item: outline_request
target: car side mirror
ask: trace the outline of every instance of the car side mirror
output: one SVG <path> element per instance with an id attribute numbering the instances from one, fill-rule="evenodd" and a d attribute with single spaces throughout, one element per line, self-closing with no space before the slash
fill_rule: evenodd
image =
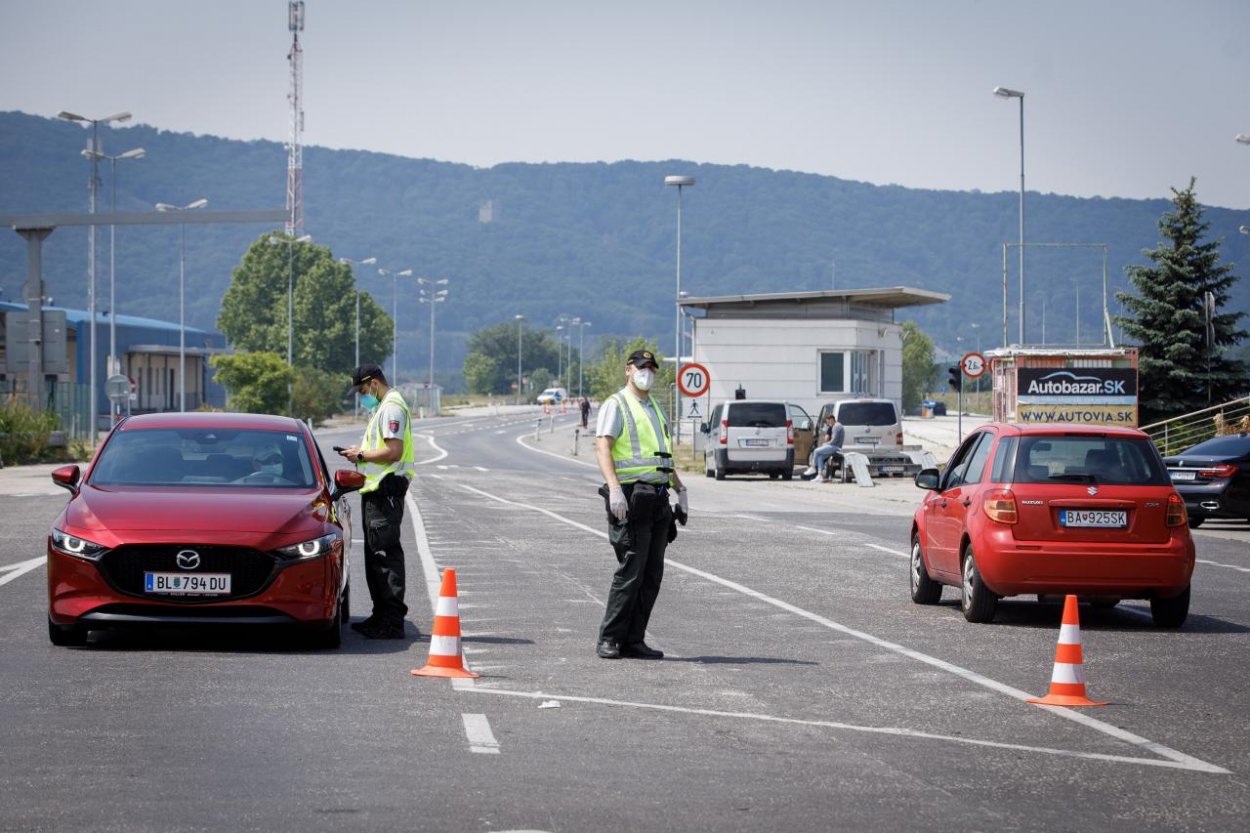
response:
<path id="1" fill-rule="evenodd" d="M 339 469 L 334 474 L 334 480 L 335 490 L 332 498 L 336 500 L 346 494 L 360 489 L 365 485 L 366 479 L 364 473 L 351 469 Z"/>
<path id="2" fill-rule="evenodd" d="M 78 465 L 68 465 L 56 469 L 51 472 L 51 477 L 54 483 L 68 490 L 71 494 L 76 495 L 79 491 L 79 480 L 81 475 L 81 471 Z"/>
<path id="3" fill-rule="evenodd" d="M 940 476 L 938 469 L 934 468 L 929 468 L 921 470 L 915 477 L 914 480 L 916 486 L 927 490 L 936 490 L 939 484 Z"/>
<path id="4" fill-rule="evenodd" d="M 707 422 L 701 422 L 699 429 L 701 433 L 705 434 L 709 433 L 709 426 Z"/>

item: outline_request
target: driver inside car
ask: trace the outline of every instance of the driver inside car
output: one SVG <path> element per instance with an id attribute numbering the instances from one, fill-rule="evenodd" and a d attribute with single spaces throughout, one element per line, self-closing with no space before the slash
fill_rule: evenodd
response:
<path id="1" fill-rule="evenodd" d="M 277 478 L 283 477 L 284 459 L 280 449 L 275 445 L 263 445 L 254 450 L 252 458 L 252 475 L 267 475 Z"/>

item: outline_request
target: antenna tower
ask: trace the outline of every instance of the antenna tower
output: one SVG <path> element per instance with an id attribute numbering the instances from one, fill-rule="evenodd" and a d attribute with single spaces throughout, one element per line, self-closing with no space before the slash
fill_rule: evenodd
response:
<path id="1" fill-rule="evenodd" d="M 293 36 L 292 45 L 287 57 L 290 67 L 290 89 L 288 95 L 290 107 L 290 137 L 288 145 L 288 171 L 286 201 L 288 216 L 286 233 L 294 237 L 302 235 L 304 223 L 302 172 L 302 137 L 304 117 L 302 107 L 302 50 L 299 40 L 299 34 L 304 28 L 305 0 L 289 0 L 289 28 Z"/>

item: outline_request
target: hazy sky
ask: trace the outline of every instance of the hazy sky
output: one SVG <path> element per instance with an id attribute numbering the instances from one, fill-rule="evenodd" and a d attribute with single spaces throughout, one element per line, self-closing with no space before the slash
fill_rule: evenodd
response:
<path id="1" fill-rule="evenodd" d="M 486 166 L 505 161 L 685 160 L 791 169 L 883 184 L 959 190 L 1019 190 L 1019 104 L 990 94 L 999 85 L 1025 91 L 1025 171 L 1028 190 L 1086 196 L 1164 198 L 1194 175 L 1203 204 L 1250 208 L 1250 146 L 1234 143 L 1236 133 L 1250 133 L 1250 3 L 1246 0 L 758 0 L 306 0 L 304 144 L 368 150 Z M 276 0 L 0 0 L 0 108 L 50 116 L 67 109 L 93 118 L 128 109 L 137 121 L 174 131 L 283 142 L 288 134 L 287 1 Z M 122 135 L 108 138 L 109 153 L 128 148 Z"/>

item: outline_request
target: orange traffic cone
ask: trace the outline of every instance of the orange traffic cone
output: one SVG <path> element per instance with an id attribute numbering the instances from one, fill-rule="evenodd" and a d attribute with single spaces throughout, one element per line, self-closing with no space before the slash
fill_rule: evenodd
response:
<path id="1" fill-rule="evenodd" d="M 478 674 L 466 670 L 463 663 L 460 642 L 461 631 L 458 610 L 458 595 L 454 568 L 445 568 L 443 575 L 431 637 L 429 656 L 425 668 L 411 670 L 411 675 L 451 678 L 478 678 Z"/>
<path id="2" fill-rule="evenodd" d="M 1107 706 L 1107 702 L 1093 701 L 1087 698 L 1084 680 L 1082 651 L 1078 610 L 1078 601 L 1076 595 L 1066 595 L 1049 693 L 1045 697 L 1029 698 L 1028 703 L 1063 706 Z"/>

